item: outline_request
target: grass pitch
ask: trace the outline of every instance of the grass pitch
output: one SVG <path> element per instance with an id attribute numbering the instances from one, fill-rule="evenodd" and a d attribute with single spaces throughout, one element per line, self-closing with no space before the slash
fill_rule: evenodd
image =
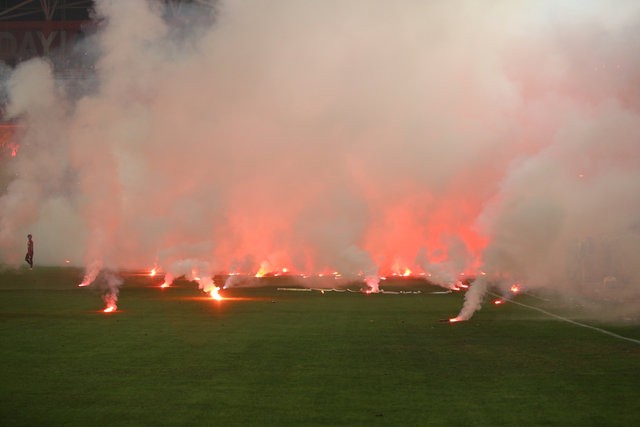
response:
<path id="1" fill-rule="evenodd" d="M 121 289 L 118 312 L 105 315 L 99 293 L 76 287 L 82 272 L 73 269 L 40 268 L 0 271 L 0 425 L 34 425 L 501 425 L 636 425 L 640 420 L 640 345 L 569 324 L 514 304 L 487 305 L 469 321 L 455 324 L 439 323 L 438 319 L 455 316 L 461 306 L 463 294 L 429 294 L 439 289 L 412 282 L 384 283 L 384 289 L 421 288 L 422 294 L 366 295 L 356 293 L 282 292 L 271 286 L 222 292 L 233 299 L 218 302 L 206 297 L 193 283 L 177 282 L 174 288 L 160 290 L 146 277 L 127 277 Z M 640 326 L 596 325 L 625 336 L 640 340 Z M 517 300 L 541 307 L 541 302 L 525 295 Z"/>

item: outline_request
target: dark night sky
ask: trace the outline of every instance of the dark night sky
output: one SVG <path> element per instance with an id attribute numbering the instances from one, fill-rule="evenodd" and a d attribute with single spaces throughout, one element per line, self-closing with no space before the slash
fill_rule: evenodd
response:
<path id="1" fill-rule="evenodd" d="M 46 20 L 45 13 L 39 1 L 33 1 L 16 8 L 15 7 L 23 1 L 16 0 L 0 0 L 0 27 L 3 21 L 41 21 Z M 85 20 L 89 19 L 89 11 L 93 4 L 93 0 L 60 0 L 53 13 L 52 20 Z"/>

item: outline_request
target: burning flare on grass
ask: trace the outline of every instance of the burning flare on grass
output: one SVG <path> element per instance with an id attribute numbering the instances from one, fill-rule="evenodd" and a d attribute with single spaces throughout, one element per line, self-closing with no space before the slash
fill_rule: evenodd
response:
<path id="1" fill-rule="evenodd" d="M 18 152 L 20 148 L 20 145 L 16 143 L 9 143 L 9 147 L 11 151 L 11 157 L 16 157 Z"/>
<path id="2" fill-rule="evenodd" d="M 224 299 L 219 293 L 220 289 L 218 286 L 214 286 L 209 292 L 212 299 L 219 301 L 220 301 Z"/>
<path id="3" fill-rule="evenodd" d="M 487 291 L 487 281 L 482 277 L 473 281 L 466 293 L 465 292 L 464 304 L 459 314 L 455 317 L 456 321 L 469 320 L 474 313 L 481 308 L 482 302 Z"/>
<path id="4" fill-rule="evenodd" d="M 263 261 L 260 266 L 259 270 L 256 272 L 255 277 L 259 277 L 257 278 L 264 277 L 270 271 L 269 268 L 269 264 L 265 261 Z"/>
<path id="5" fill-rule="evenodd" d="M 105 309 L 102 311 L 105 313 L 111 313 L 116 311 L 117 309 L 117 305 L 114 303 L 107 303 L 107 305 Z"/>
<path id="6" fill-rule="evenodd" d="M 381 292 L 380 291 L 379 287 L 380 277 L 376 275 L 374 276 L 368 276 L 365 278 L 365 282 L 367 286 L 367 288 L 365 291 L 366 294 L 377 293 Z"/>

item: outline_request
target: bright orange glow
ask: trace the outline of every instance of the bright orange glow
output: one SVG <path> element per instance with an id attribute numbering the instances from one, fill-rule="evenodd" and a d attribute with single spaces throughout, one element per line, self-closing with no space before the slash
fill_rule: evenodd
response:
<path id="1" fill-rule="evenodd" d="M 500 305 L 504 303 L 504 301 L 499 299 L 497 300 L 495 300 L 494 303 L 496 305 Z"/>
<path id="2" fill-rule="evenodd" d="M 157 272 L 156 268 L 155 268 L 151 269 L 151 270 L 149 274 L 149 276 L 154 277 L 157 273 Z"/>
<path id="3" fill-rule="evenodd" d="M 287 271 L 289 270 L 285 267 L 286 268 L 282 268 L 282 272 L 285 273 L 289 272 Z"/>
<path id="4" fill-rule="evenodd" d="M 403 274 L 404 277 L 406 277 L 410 276 L 412 272 L 409 268 L 405 268 L 405 270 Z"/>
<path id="5" fill-rule="evenodd" d="M 463 320 L 462 319 L 457 317 L 455 318 L 450 318 L 449 321 L 451 323 L 459 322 Z"/>
<path id="6" fill-rule="evenodd" d="M 113 304 L 108 306 L 102 311 L 105 313 L 110 313 L 115 312 L 117 308 L 116 305 Z"/>
<path id="7" fill-rule="evenodd" d="M 510 291 L 515 294 L 519 293 L 521 289 L 519 284 L 515 283 L 517 284 L 513 284 L 510 288 Z"/>
<path id="8" fill-rule="evenodd" d="M 224 298 L 219 294 L 220 288 L 216 286 L 214 286 L 214 288 L 210 291 L 210 295 L 212 299 L 219 301 L 223 300 Z"/>
<path id="9" fill-rule="evenodd" d="M 80 287 L 85 287 L 89 285 L 91 283 L 85 282 L 84 281 L 82 282 L 77 286 Z"/>
<path id="10" fill-rule="evenodd" d="M 164 288 L 166 288 L 170 287 L 169 283 L 165 282 L 159 287 Z"/>

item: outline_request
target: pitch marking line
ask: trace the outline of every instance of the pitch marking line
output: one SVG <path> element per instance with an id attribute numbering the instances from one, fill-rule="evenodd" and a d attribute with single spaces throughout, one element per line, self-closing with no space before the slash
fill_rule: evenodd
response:
<path id="1" fill-rule="evenodd" d="M 635 339 L 623 336 L 603 329 L 569 319 L 547 311 L 537 307 L 525 304 L 512 300 L 508 300 L 508 302 L 522 306 L 542 313 L 554 318 L 582 327 L 593 330 L 618 339 L 628 341 L 636 344 L 640 344 L 640 340 Z"/>

